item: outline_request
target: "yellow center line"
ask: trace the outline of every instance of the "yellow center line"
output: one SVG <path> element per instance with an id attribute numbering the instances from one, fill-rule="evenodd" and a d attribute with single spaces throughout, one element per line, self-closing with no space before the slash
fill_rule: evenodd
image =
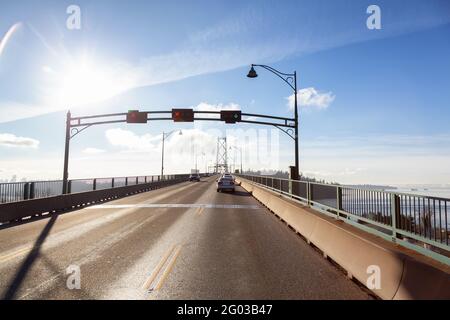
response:
<path id="1" fill-rule="evenodd" d="M 155 287 L 155 290 L 159 290 L 162 286 L 165 280 L 170 273 L 180 253 L 182 246 L 183 245 L 179 245 L 169 264 L 165 270 L 159 281 Z"/>
<path id="2" fill-rule="evenodd" d="M 196 213 L 197 215 L 201 215 L 203 213 L 204 209 L 204 207 L 200 207 L 200 209 L 199 207 Z"/>
<path id="3" fill-rule="evenodd" d="M 168 259 L 171 255 L 175 248 L 175 245 L 173 245 L 166 253 L 152 273 L 151 275 L 146 281 L 143 286 L 144 289 L 149 290 L 150 286 L 161 270 L 163 266 L 164 266 Z"/>
<path id="4" fill-rule="evenodd" d="M 0 256 L 0 263 L 2 263 L 10 260 L 26 253 L 32 250 L 32 246 L 27 246 L 25 247 L 12 252 L 6 254 L 2 256 Z"/>

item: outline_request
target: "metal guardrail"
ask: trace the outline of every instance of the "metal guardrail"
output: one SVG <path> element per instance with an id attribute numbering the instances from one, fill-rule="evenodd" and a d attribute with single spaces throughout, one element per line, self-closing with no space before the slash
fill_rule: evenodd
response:
<path id="1" fill-rule="evenodd" d="M 90 190 L 82 192 L 74 192 L 70 194 L 65 194 L 5 203 L 0 204 L 0 225 L 26 220 L 48 214 L 53 214 L 73 210 L 75 207 L 79 209 L 86 206 L 92 205 L 99 202 L 109 201 L 143 192 L 157 189 L 182 182 L 187 181 L 189 176 L 190 175 L 176 175 L 174 179 L 168 179 L 156 181 L 146 183 L 130 184 L 126 186 L 116 186 L 113 188 L 98 188 L 97 182 L 89 181 L 91 185 L 95 186 L 97 190 Z M 133 182 L 140 182 L 139 178 Z M 104 186 L 108 186 L 107 182 Z"/>
<path id="2" fill-rule="evenodd" d="M 17 202 L 26 200 L 37 199 L 60 195 L 62 194 L 63 180 L 53 180 L 51 181 L 40 181 L 20 182 L 0 183 L 0 203 L 6 203 Z M 135 185 L 161 181 L 169 181 L 185 175 L 164 175 L 161 179 L 161 175 L 155 175 L 151 176 L 143 176 L 121 177 L 101 178 L 79 179 L 73 179 L 68 181 L 68 193 L 70 194 L 74 193 L 99 190 Z"/>
<path id="3" fill-rule="evenodd" d="M 450 260 L 450 199 L 412 194 L 359 188 L 337 185 L 285 179 L 268 176 L 236 175 L 256 184 L 280 193 L 286 196 L 304 203 L 324 213 L 384 238 L 420 252 L 448 264 Z"/>

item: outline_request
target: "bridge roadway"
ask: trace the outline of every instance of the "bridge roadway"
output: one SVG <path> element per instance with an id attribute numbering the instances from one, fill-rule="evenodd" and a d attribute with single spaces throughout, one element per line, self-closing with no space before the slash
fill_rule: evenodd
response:
<path id="1" fill-rule="evenodd" d="M 10 299 L 370 299 L 369 295 L 317 252 L 241 188 L 235 194 L 215 192 L 215 177 L 208 177 L 199 182 L 184 183 L 94 206 L 11 227 L 3 227 L 0 231 L 0 297 Z M 80 266 L 80 289 L 68 289 L 67 282 L 73 287 L 77 285 L 77 269 L 69 266 Z"/>

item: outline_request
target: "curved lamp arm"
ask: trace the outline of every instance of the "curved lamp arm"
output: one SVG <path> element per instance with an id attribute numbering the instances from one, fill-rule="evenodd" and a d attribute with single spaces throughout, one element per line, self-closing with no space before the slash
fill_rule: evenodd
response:
<path id="1" fill-rule="evenodd" d="M 295 93 L 296 89 L 294 85 L 295 85 L 296 72 L 292 73 L 292 74 L 280 72 L 274 68 L 267 65 L 255 64 L 250 65 L 253 67 L 261 67 L 271 72 L 277 76 L 289 85 Z"/>

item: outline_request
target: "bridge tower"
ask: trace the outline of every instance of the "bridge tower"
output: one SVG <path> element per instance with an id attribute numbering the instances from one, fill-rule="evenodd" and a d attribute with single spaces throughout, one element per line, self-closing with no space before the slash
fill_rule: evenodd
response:
<path id="1" fill-rule="evenodd" d="M 223 171 L 224 172 L 228 172 L 228 166 L 227 145 L 227 141 L 226 137 L 219 137 L 217 143 L 216 166 L 215 164 L 215 166 L 216 172 L 220 172 L 219 170 Z"/>

